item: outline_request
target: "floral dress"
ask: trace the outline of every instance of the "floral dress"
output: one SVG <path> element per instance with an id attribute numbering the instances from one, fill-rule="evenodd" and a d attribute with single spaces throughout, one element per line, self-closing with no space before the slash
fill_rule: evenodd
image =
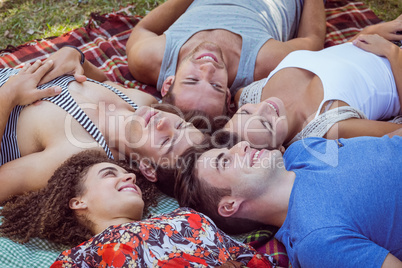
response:
<path id="1" fill-rule="evenodd" d="M 263 257 L 248 245 L 236 241 L 217 228 L 209 218 L 202 214 L 188 208 L 180 208 L 170 213 L 149 219 L 109 227 L 102 232 L 76 247 L 62 252 L 50 268 L 63 267 L 171 267 L 199 267 L 218 266 L 230 260 L 235 260 L 245 263 L 255 263 L 259 267 L 270 267 L 269 261 Z"/>

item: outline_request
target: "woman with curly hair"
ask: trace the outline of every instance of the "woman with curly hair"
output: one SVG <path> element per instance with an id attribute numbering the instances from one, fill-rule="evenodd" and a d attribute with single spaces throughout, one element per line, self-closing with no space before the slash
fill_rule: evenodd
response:
<path id="1" fill-rule="evenodd" d="M 52 267 L 151 267 L 167 265 L 175 265 L 175 267 L 185 267 L 197 265 L 215 266 L 233 264 L 245 264 L 250 261 L 262 267 L 270 267 L 270 262 L 248 246 L 233 240 L 217 228 L 209 218 L 188 208 L 183 208 L 152 218 L 142 220 L 143 213 L 156 198 L 156 188 L 129 165 L 111 160 L 98 151 L 85 151 L 71 157 L 55 171 L 46 188 L 11 198 L 5 205 L 0 215 L 5 218 L 0 228 L 0 234 L 19 242 L 25 242 L 34 236 L 73 247 L 60 255 Z"/>

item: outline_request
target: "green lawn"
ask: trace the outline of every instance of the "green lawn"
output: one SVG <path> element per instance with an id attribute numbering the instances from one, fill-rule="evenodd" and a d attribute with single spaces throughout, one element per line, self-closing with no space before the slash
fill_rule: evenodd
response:
<path id="1" fill-rule="evenodd" d="M 143 15 L 165 0 L 137 0 L 133 1 L 125 0 L 120 1 L 94 0 L 68 0 L 64 1 L 36 0 L 0 0 L 0 49 L 4 48 L 8 45 L 16 46 L 32 40 L 46 37 L 57 36 L 61 34 L 84 25 L 91 12 L 108 13 L 130 4 L 133 6 L 128 10 L 133 14 Z M 402 13 L 402 7 L 401 0 L 363 0 L 382 20 L 392 20 Z"/>

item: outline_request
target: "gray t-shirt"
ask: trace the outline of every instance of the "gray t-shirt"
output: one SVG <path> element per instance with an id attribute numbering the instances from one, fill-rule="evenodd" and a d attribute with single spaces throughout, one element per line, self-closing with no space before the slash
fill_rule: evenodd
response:
<path id="1" fill-rule="evenodd" d="M 297 34 L 298 24 L 302 11 L 303 0 L 284 0 L 280 1 L 270 0 L 255 0 L 251 1 L 247 0 L 195 0 L 181 17 L 164 33 L 166 36 L 166 44 L 164 56 L 158 80 L 157 87 L 160 90 L 165 79 L 170 75 L 174 75 L 176 71 L 178 55 L 181 47 L 188 39 L 196 33 L 205 30 L 220 29 L 224 29 L 239 35 L 242 37 L 242 50 L 237 75 L 234 82 L 231 87 L 231 93 L 234 94 L 241 87 L 253 82 L 255 62 L 258 53 L 263 44 L 268 40 L 272 38 L 281 41 L 286 41 L 292 38 Z"/>

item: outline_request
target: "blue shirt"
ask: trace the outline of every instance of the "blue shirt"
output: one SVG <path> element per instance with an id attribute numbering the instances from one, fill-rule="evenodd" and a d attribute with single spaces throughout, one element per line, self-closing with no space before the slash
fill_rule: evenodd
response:
<path id="1" fill-rule="evenodd" d="M 402 260 L 402 137 L 392 137 L 385 136 L 381 138 L 365 137 L 346 139 L 341 139 L 337 141 L 320 138 L 310 138 L 299 141 L 291 145 L 287 150 L 284 156 L 286 168 L 296 173 L 296 177 L 289 202 L 288 214 L 283 225 L 275 236 L 285 245 L 291 262 L 294 267 L 380 267 L 389 252 Z"/>

